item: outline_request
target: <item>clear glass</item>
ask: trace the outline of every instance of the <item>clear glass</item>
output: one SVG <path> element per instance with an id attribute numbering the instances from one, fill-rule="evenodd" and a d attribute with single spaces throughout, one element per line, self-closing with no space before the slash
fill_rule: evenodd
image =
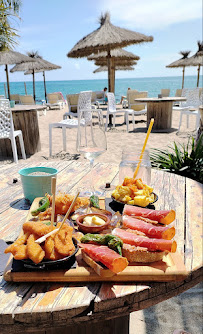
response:
<path id="1" fill-rule="evenodd" d="M 94 186 L 94 181 L 92 175 L 92 171 L 95 157 L 96 158 L 107 150 L 107 144 L 104 124 L 102 112 L 100 109 L 94 109 L 90 110 L 81 110 L 78 121 L 79 122 L 77 136 L 77 151 L 83 154 L 85 158 L 90 161 L 89 186 L 90 189 L 86 189 L 86 192 L 82 191 L 84 196 L 88 196 L 94 194 L 100 195 L 95 191 Z"/>
<path id="2" fill-rule="evenodd" d="M 133 175 L 139 162 L 141 153 L 141 150 L 127 151 L 129 150 L 123 150 L 122 155 L 122 160 L 119 166 L 119 184 L 123 183 L 125 177 L 133 177 Z M 150 185 L 151 181 L 151 164 L 148 150 L 145 150 L 143 157 L 141 161 L 140 167 L 137 175 L 136 178 L 141 178 L 144 183 L 148 185 Z"/>

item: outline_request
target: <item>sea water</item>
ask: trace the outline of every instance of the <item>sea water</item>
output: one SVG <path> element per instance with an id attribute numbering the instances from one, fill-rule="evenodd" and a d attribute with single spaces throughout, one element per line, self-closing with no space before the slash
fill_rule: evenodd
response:
<path id="1" fill-rule="evenodd" d="M 162 77 L 136 78 L 116 79 L 115 84 L 115 92 L 117 103 L 120 99 L 122 95 L 126 96 L 128 87 L 135 89 L 139 91 L 147 91 L 149 97 L 157 97 L 160 93 L 162 89 L 166 88 L 170 89 L 170 96 L 175 96 L 176 89 L 180 89 L 182 86 L 182 76 L 176 76 L 174 77 Z M 88 90 L 97 91 L 101 91 L 104 87 L 108 87 L 108 83 L 107 79 L 96 79 L 92 80 L 77 80 L 55 81 L 46 81 L 47 93 L 61 92 L 65 99 L 67 94 L 73 94 Z M 24 82 L 10 82 L 10 88 L 11 94 L 19 94 L 24 95 L 25 93 Z M 37 99 L 41 100 L 45 98 L 44 93 L 44 85 L 43 81 L 36 81 L 36 95 Z M 196 88 L 197 76 L 186 76 L 185 81 L 184 88 Z M 32 95 L 33 91 L 32 81 L 27 81 L 26 84 L 27 90 L 27 94 Z M 4 87 L 4 83 L 0 82 L 0 95 L 5 95 Z M 200 86 L 201 88 L 203 79 L 200 75 Z"/>

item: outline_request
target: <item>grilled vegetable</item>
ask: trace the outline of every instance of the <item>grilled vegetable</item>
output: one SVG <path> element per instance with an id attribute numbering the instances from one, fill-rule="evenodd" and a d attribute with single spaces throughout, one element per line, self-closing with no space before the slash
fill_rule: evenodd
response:
<path id="1" fill-rule="evenodd" d="M 31 211 L 32 216 L 37 216 L 40 212 L 44 212 L 49 206 L 50 204 L 49 200 L 46 196 L 44 197 L 39 201 L 39 206 L 40 204 L 39 208 L 35 209 L 37 210 Z"/>
<path id="2" fill-rule="evenodd" d="M 121 239 L 120 238 L 110 234 L 103 235 L 93 234 L 88 233 L 81 238 L 81 242 L 84 243 L 92 243 L 101 245 L 105 245 L 117 252 L 118 254 L 122 255 L 122 249 L 123 243 Z"/>
<path id="3" fill-rule="evenodd" d="M 90 205 L 94 207 L 99 209 L 100 208 L 99 205 L 99 197 L 95 195 L 92 195 L 90 198 Z"/>

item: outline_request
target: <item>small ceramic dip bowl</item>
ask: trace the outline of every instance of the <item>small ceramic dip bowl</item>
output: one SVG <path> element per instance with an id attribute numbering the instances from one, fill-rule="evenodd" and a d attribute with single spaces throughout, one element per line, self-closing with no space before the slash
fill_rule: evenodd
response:
<path id="1" fill-rule="evenodd" d="M 80 231 L 84 233 L 98 233 L 103 230 L 107 228 L 110 222 L 110 219 L 105 215 L 97 213 L 90 213 L 88 214 L 84 214 L 77 217 L 76 222 Z M 83 223 L 84 218 L 87 217 L 92 217 L 94 216 L 104 220 L 105 222 L 105 224 L 101 225 L 96 225 L 96 224 L 91 226 L 85 225 L 85 222 Z"/>

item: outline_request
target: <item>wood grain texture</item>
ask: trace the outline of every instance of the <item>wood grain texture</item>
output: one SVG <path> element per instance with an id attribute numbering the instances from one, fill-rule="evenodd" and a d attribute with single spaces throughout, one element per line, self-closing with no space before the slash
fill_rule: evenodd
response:
<path id="1" fill-rule="evenodd" d="M 178 250 L 185 258 L 186 267 L 191 270 L 191 274 L 183 280 L 178 282 L 124 283 L 111 282 L 81 283 L 7 283 L 2 279 L 0 283 L 0 326 L 2 334 L 35 333 L 37 328 L 44 334 L 63 334 L 67 328 L 71 334 L 82 333 L 78 330 L 87 329 L 91 332 L 91 327 L 96 328 L 98 322 L 111 319 L 109 323 L 119 324 L 118 318 L 129 314 L 130 312 L 148 307 L 179 294 L 197 284 L 202 280 L 201 232 L 202 214 L 201 208 L 202 198 L 202 186 L 196 182 L 173 174 L 152 170 L 152 182 L 159 199 L 156 205 L 156 209 L 167 209 L 172 208 L 176 210 L 176 216 L 175 225 L 178 237 Z M 20 184 L 13 186 L 7 185 L 10 179 L 17 176 L 18 166 L 12 164 L 0 167 L 2 177 L 0 183 L 1 188 L 0 197 L 0 238 L 7 240 L 16 240 L 29 208 L 25 202 Z M 56 162 L 50 161 L 39 165 L 57 167 L 60 171 L 57 178 L 57 190 L 75 192 L 77 186 L 88 182 L 88 164 L 76 162 Z M 110 182 L 116 183 L 118 179 L 118 166 L 109 164 L 96 164 L 94 168 L 95 181 L 97 186 Z M 104 325 L 104 332 L 108 333 L 108 326 Z M 27 161 L 24 166 L 32 166 Z"/>
<path id="2" fill-rule="evenodd" d="M 147 126 L 149 126 L 150 122 L 151 119 L 154 118 L 154 123 L 152 131 L 155 130 L 166 130 L 171 129 L 172 121 L 172 110 L 173 102 L 148 102 L 147 105 Z"/>

